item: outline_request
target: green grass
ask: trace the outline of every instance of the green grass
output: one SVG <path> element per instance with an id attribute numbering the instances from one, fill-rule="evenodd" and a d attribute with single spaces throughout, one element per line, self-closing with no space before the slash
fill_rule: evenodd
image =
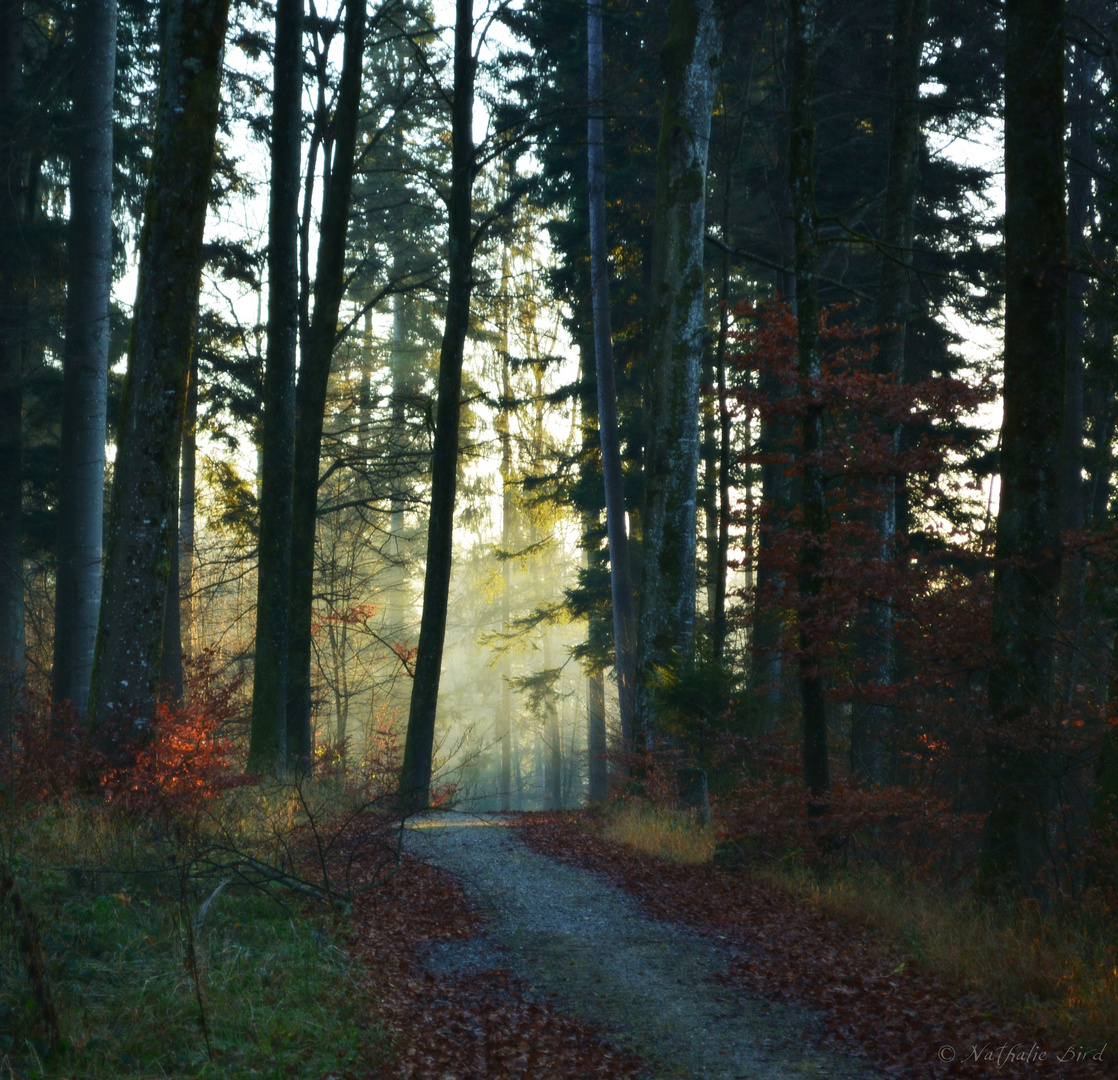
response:
<path id="1" fill-rule="evenodd" d="M 62 1047 L 50 1057 L 21 956 L 10 901 L 0 912 L 0 1076 L 109 1078 L 135 1076 L 199 1078 L 321 1077 L 355 1071 L 387 1053 L 386 1042 L 368 1018 L 353 963 L 338 946 L 342 932 L 323 909 L 299 910 L 290 893 L 272 898 L 255 889 L 229 884 L 213 899 L 197 932 L 193 924 L 219 881 L 186 879 L 174 868 L 154 831 L 106 822 L 77 810 L 56 810 L 24 827 L 12 866 L 24 903 L 36 915 L 60 1023 Z M 193 938 L 196 978 L 189 964 Z"/>

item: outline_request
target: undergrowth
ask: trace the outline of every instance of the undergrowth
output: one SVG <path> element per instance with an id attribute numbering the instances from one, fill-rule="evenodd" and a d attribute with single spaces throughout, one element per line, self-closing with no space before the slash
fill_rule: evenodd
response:
<path id="1" fill-rule="evenodd" d="M 844 919 L 863 925 L 876 934 L 884 947 L 906 956 L 906 960 L 1060 1038 L 1105 1044 L 1118 1029 L 1118 953 L 1112 936 L 1104 926 L 1039 914 L 1033 907 L 999 908 L 962 893 L 950 893 L 931 884 L 853 868 L 832 868 L 824 875 L 786 860 L 752 870 L 765 880 Z"/>
<path id="2" fill-rule="evenodd" d="M 626 845 L 638 851 L 678 865 L 699 865 L 710 862 L 715 852 L 716 842 L 713 827 L 699 823 L 693 814 L 630 800 L 620 804 L 608 812 L 604 822 L 603 833 L 606 838 Z"/>
<path id="3" fill-rule="evenodd" d="M 325 770 L 314 779 L 263 782 L 233 769 L 215 711 L 162 710 L 149 737 L 122 765 L 106 770 L 75 725 L 51 729 L 47 713 L 25 719 L 0 792 L 0 1080 L 39 1076 L 98 1080 L 121 1077 L 262 1078 L 367 1075 L 391 1055 L 386 1038 L 369 1016 L 375 1005 L 358 987 L 359 973 L 342 949 L 346 914 L 359 894 L 382 885 L 398 864 L 398 829 L 385 794 L 359 774 Z"/>
<path id="4" fill-rule="evenodd" d="M 787 849 L 778 857 L 769 837 L 754 837 L 741 831 L 741 815 L 730 814 L 735 827 L 732 843 L 717 845 L 715 830 L 676 810 L 629 799 L 607 810 L 602 819 L 603 837 L 670 863 L 700 865 L 729 851 L 735 871 L 758 878 L 849 923 L 867 927 L 887 953 L 897 955 L 958 989 L 1054 1037 L 1103 1045 L 1118 1031 L 1118 946 L 1104 918 L 1071 917 L 1066 913 L 1041 914 L 1035 906 L 1001 907 L 976 899 L 961 888 L 948 888 L 919 872 L 884 872 L 841 857 L 807 863 L 802 849 Z"/>
<path id="5" fill-rule="evenodd" d="M 50 990 L 58 1013 L 61 1044 L 53 1054 L 18 953 L 18 929 L 6 908 L 0 926 L 0 1076 L 88 1077 L 92 1080 L 124 1076 L 273 1077 L 281 1062 L 286 1075 L 314 1077 L 350 1072 L 382 1051 L 353 993 L 348 958 L 335 944 L 337 933 L 325 911 L 313 911 L 269 890 L 222 879 L 185 879 L 142 827 L 133 827 L 120 818 L 104 820 L 80 804 L 55 809 L 26 828 L 12 867 L 25 907 L 36 915 Z"/>

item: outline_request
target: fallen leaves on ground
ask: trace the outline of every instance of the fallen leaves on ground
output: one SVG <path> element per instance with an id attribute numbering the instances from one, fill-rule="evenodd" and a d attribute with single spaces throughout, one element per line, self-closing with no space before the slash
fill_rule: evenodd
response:
<path id="1" fill-rule="evenodd" d="M 630 890 L 653 917 L 684 924 L 718 937 L 741 950 L 745 959 L 731 963 L 724 980 L 755 997 L 805 1005 L 820 1011 L 830 1046 L 863 1056 L 888 1075 L 924 1078 L 956 1076 L 1014 1078 L 1038 1075 L 1117 1077 L 1118 1045 L 1104 1049 L 1102 1062 L 1091 1060 L 1100 1046 L 1052 1043 L 1012 1022 L 1001 1020 L 977 997 L 960 995 L 914 963 L 880 950 L 860 927 L 839 920 L 775 887 L 715 866 L 674 866 L 602 838 L 594 818 L 584 813 L 546 812 L 521 815 L 516 822 L 520 835 L 533 850 L 597 872 Z"/>
<path id="2" fill-rule="evenodd" d="M 362 896 L 356 904 L 350 952 L 364 960 L 369 992 L 394 1045 L 396 1061 L 382 1076 L 392 1080 L 635 1080 L 643 1070 L 639 1059 L 611 1048 L 592 1027 L 562 1014 L 535 998 L 505 971 L 497 970 L 461 977 L 433 973 L 422 965 L 423 952 L 431 945 L 484 932 L 484 923 L 453 878 L 437 869 L 406 857 L 395 875 L 382 888 Z"/>

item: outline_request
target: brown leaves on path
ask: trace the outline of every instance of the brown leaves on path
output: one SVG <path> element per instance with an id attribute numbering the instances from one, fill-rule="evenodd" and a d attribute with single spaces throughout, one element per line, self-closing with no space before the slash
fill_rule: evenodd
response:
<path id="1" fill-rule="evenodd" d="M 536 999 L 506 971 L 494 970 L 463 977 L 432 973 L 422 965 L 423 951 L 431 945 L 484 933 L 484 923 L 451 875 L 405 856 L 399 870 L 382 889 L 362 895 L 355 906 L 350 952 L 365 961 L 367 989 L 375 1004 L 376 1019 L 387 1029 L 395 1050 L 395 1062 L 377 1077 L 386 1080 L 634 1080 L 642 1073 L 640 1060 L 610 1048 L 589 1025 L 563 1015 Z"/>
<path id="2" fill-rule="evenodd" d="M 1056 1043 L 991 1013 L 984 1002 L 960 994 L 913 963 L 879 950 L 860 927 L 840 920 L 772 885 L 714 866 L 674 866 L 603 839 L 590 814 L 548 812 L 520 816 L 515 826 L 531 849 L 597 872 L 631 891 L 651 915 L 714 935 L 745 952 L 746 960 L 731 964 L 726 981 L 759 998 L 798 1003 L 820 1011 L 829 1045 L 864 1057 L 887 1075 L 920 1078 L 965 1077 L 1118 1077 L 1118 1041 L 1102 1051 L 1102 1061 L 1092 1059 L 1100 1046 Z"/>

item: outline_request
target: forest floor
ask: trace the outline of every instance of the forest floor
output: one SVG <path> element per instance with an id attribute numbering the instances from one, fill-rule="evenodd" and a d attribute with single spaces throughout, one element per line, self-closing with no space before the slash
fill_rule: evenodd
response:
<path id="1" fill-rule="evenodd" d="M 914 1076 L 1115 1076 L 1115 1054 L 1097 1047 L 1054 1045 L 989 1012 L 981 1002 L 960 996 L 907 961 L 879 950 L 867 934 L 747 874 L 714 866 L 674 867 L 604 840 L 580 815 L 558 813 L 508 816 L 442 813 L 415 820 L 405 836 L 409 856 L 388 887 L 360 902 L 351 948 L 366 959 L 369 983 L 398 1054 L 392 1077 L 440 1080 L 627 1078 L 733 1078 Z"/>

